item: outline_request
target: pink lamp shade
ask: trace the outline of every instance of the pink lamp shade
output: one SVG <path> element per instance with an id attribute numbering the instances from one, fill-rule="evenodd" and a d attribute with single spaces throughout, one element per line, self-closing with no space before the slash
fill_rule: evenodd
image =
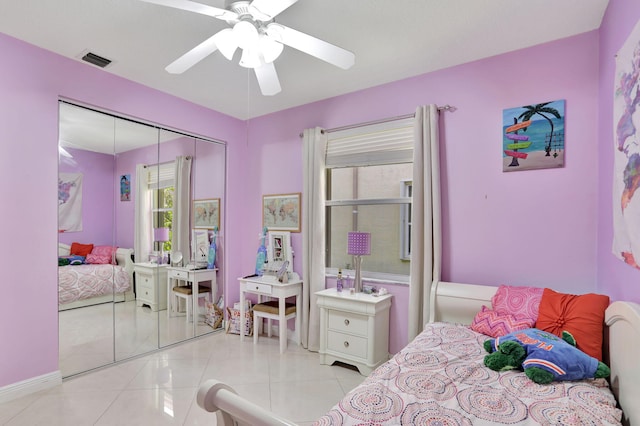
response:
<path id="1" fill-rule="evenodd" d="M 347 251 L 349 255 L 354 255 L 358 256 L 363 255 L 370 255 L 371 238 L 371 234 L 366 232 L 348 232 L 348 249 Z"/>
<path id="2" fill-rule="evenodd" d="M 169 228 L 164 227 L 162 228 L 154 228 L 154 241 L 160 242 L 164 242 L 169 241 Z"/>

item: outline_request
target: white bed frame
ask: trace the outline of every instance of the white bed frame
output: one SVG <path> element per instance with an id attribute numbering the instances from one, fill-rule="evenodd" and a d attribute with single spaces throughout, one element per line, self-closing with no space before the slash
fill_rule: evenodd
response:
<path id="1" fill-rule="evenodd" d="M 135 301 L 135 294 L 133 289 L 134 277 L 133 279 L 134 265 L 132 258 L 133 250 L 134 249 L 118 248 L 116 252 L 116 258 L 117 264 L 123 266 L 129 277 L 130 287 L 126 292 L 112 295 L 97 296 L 90 298 L 59 305 L 59 311 L 61 311 L 104 303 L 110 302 Z M 60 256 L 69 254 L 70 250 L 70 246 L 63 243 L 58 243 L 58 255 Z"/>
<path id="2" fill-rule="evenodd" d="M 636 359 L 640 350 L 640 305 L 632 302 L 616 301 L 609 306 L 605 313 L 606 335 L 605 363 L 611 367 L 611 388 L 623 412 L 623 425 L 640 424 L 640 364 Z M 296 424 L 279 417 L 236 394 L 232 388 L 225 384 L 216 380 L 209 380 L 201 385 L 197 395 L 197 404 L 208 412 L 216 412 L 217 424 L 223 426 L 242 424 L 261 426 L 290 426 Z M 497 287 L 444 282 L 436 282 L 432 287 L 430 302 L 430 315 L 429 322 L 443 321 L 470 324 L 483 305 L 491 307 L 491 299 Z"/>

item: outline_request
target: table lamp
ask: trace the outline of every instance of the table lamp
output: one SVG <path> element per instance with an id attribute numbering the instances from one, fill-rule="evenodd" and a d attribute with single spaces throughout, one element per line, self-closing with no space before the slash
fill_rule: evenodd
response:
<path id="1" fill-rule="evenodd" d="M 348 246 L 347 250 L 348 254 L 354 256 L 355 273 L 354 286 L 355 292 L 362 292 L 361 267 L 361 263 L 362 259 L 361 256 L 366 255 L 370 255 L 371 234 L 366 232 L 348 232 Z"/>
<path id="2" fill-rule="evenodd" d="M 169 240 L 169 228 L 165 227 L 161 228 L 154 228 L 154 241 L 155 241 L 160 243 L 160 257 L 158 261 L 159 264 L 165 264 L 164 255 L 164 243 Z"/>

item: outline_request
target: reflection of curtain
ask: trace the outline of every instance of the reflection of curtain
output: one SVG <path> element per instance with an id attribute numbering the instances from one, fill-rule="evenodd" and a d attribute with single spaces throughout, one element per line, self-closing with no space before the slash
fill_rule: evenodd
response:
<path id="1" fill-rule="evenodd" d="M 303 346 L 313 351 L 319 351 L 319 333 L 320 325 L 319 314 L 314 293 L 325 288 L 325 166 L 327 137 L 320 128 L 304 130 L 303 147 L 304 177 L 303 183 L 304 193 L 302 199 L 303 204 L 302 211 L 303 251 L 302 255 L 303 265 L 303 305 L 301 338 Z"/>
<path id="2" fill-rule="evenodd" d="M 412 202 L 411 255 L 408 336 L 409 342 L 421 332 L 425 323 L 428 319 L 430 306 L 429 302 L 432 283 L 440 280 L 441 256 L 441 247 L 442 241 L 441 232 L 439 151 L 438 146 L 439 139 L 438 126 L 438 110 L 436 104 L 418 107 L 415 115 L 414 128 L 414 150 Z"/>
<path id="3" fill-rule="evenodd" d="M 58 201 L 59 209 L 58 220 L 60 232 L 77 232 L 82 231 L 82 187 L 83 175 L 80 173 L 59 173 L 58 190 Z"/>
<path id="4" fill-rule="evenodd" d="M 180 251 L 183 255 L 184 262 L 191 260 L 190 237 L 191 176 L 192 157 L 182 156 L 177 156 L 175 163 L 175 175 L 174 198 L 173 212 L 172 233 L 172 252 Z"/>
<path id="5" fill-rule="evenodd" d="M 149 254 L 152 250 L 152 243 L 151 239 L 152 231 L 151 214 L 150 216 L 151 206 L 151 194 L 148 182 L 148 171 L 146 166 L 139 163 L 136 167 L 135 203 L 134 254 L 136 262 L 147 262 Z"/>

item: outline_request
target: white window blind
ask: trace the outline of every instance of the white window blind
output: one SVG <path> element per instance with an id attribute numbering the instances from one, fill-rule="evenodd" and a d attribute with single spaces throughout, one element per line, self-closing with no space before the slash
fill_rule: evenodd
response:
<path id="1" fill-rule="evenodd" d="M 331 168 L 378 165 L 413 162 L 413 117 L 401 119 L 330 132 L 328 136 L 326 160 L 326 167 Z"/>
<path id="2" fill-rule="evenodd" d="M 157 189 L 169 187 L 174 185 L 175 177 L 175 163 L 173 162 L 147 166 L 149 189 Z"/>

